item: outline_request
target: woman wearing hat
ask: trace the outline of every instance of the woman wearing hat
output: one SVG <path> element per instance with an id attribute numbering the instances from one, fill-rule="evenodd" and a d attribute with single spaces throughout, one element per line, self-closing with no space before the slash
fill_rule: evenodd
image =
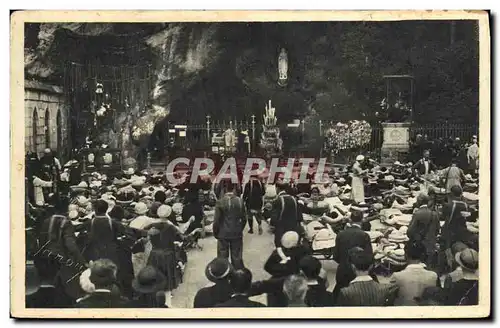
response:
<path id="1" fill-rule="evenodd" d="M 166 294 L 167 303 L 171 298 L 171 291 L 175 290 L 182 281 L 182 270 L 183 266 L 182 261 L 177 260 L 175 241 L 181 241 L 183 238 L 176 226 L 175 226 L 167 220 L 161 220 L 147 226 L 143 229 L 148 230 L 148 237 L 151 247 L 151 249 L 147 258 L 147 265 L 153 266 L 165 276 L 166 282 L 164 290 Z"/>
<path id="2" fill-rule="evenodd" d="M 364 187 L 363 180 L 363 176 L 368 171 L 361 168 L 361 164 L 364 160 L 364 156 L 359 154 L 356 158 L 356 162 L 354 163 L 352 168 L 351 199 L 356 203 L 360 203 L 365 201 Z"/>
<path id="3" fill-rule="evenodd" d="M 166 277 L 158 270 L 152 266 L 146 266 L 141 270 L 137 276 L 132 282 L 132 286 L 136 297 L 131 302 L 130 306 L 134 308 L 164 308 L 168 307 L 165 303 L 165 295 Z"/>
<path id="4" fill-rule="evenodd" d="M 231 297 L 233 292 L 229 282 L 229 278 L 232 271 L 232 267 L 227 259 L 215 258 L 206 266 L 205 275 L 209 281 L 213 283 L 213 285 L 200 289 L 197 293 L 194 299 L 194 308 L 211 308 L 218 304 L 228 301 Z"/>
<path id="5" fill-rule="evenodd" d="M 123 225 L 118 222 L 113 220 L 106 214 L 108 207 L 107 202 L 102 199 L 95 201 L 95 217 L 85 222 L 83 229 L 87 232 L 86 245 L 83 252 L 85 257 L 88 261 L 93 261 L 104 258 L 113 261 L 118 267 L 117 279 L 123 292 L 127 295 L 130 291 L 130 279 L 133 275 L 129 263 L 125 259 L 122 253 L 120 240 L 125 234 L 135 239 L 133 231 L 127 231 Z"/>

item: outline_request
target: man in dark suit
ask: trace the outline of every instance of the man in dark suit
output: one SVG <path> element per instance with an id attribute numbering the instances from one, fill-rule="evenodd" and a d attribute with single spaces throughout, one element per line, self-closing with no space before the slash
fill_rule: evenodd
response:
<path id="1" fill-rule="evenodd" d="M 265 189 L 263 185 L 256 176 L 252 176 L 249 182 L 245 184 L 243 195 L 243 199 L 245 203 L 246 210 L 247 220 L 249 227 L 249 233 L 253 233 L 253 217 L 255 216 L 258 225 L 258 229 L 259 235 L 263 233 L 261 225 L 263 218 L 262 211 L 263 201 L 263 197 L 265 193 Z"/>
<path id="2" fill-rule="evenodd" d="M 334 260 L 339 264 L 336 273 L 336 284 L 333 292 L 335 297 L 337 296 L 341 288 L 348 286 L 351 281 L 356 277 L 355 273 L 352 269 L 349 256 L 349 252 L 352 248 L 359 247 L 372 257 L 373 252 L 370 238 L 367 233 L 362 230 L 361 226 L 361 222 L 363 218 L 363 214 L 358 211 L 352 211 L 351 218 L 352 224 L 345 229 L 337 234 L 333 257 Z"/>
<path id="3" fill-rule="evenodd" d="M 92 263 L 91 268 L 90 280 L 95 286 L 94 292 L 78 300 L 75 306 L 77 308 L 123 308 L 131 306 L 129 300 L 121 296 L 113 286 L 116 282 L 117 268 L 115 264 L 111 261 L 106 259 L 100 259 Z"/>
<path id="4" fill-rule="evenodd" d="M 425 248 L 425 255 L 424 262 L 431 266 L 433 261 L 436 248 L 437 235 L 438 235 L 440 228 L 438 213 L 428 208 L 429 198 L 426 194 L 420 194 L 417 198 L 418 209 L 413 214 L 412 219 L 408 228 L 407 235 L 409 238 L 410 244 L 415 243 L 421 243 Z"/>
<path id="5" fill-rule="evenodd" d="M 467 204 L 463 199 L 462 194 L 462 188 L 459 186 L 453 186 L 450 191 L 451 195 L 450 201 L 443 206 L 442 214 L 445 222 L 442 228 L 441 239 L 441 245 L 443 250 L 444 248 L 448 265 L 452 267 L 454 253 L 450 252 L 454 244 L 461 242 L 474 249 L 478 249 L 478 235 L 471 232 L 467 229 L 466 220 L 462 213 L 470 211 Z"/>
<path id="6" fill-rule="evenodd" d="M 230 255 L 232 265 L 236 268 L 243 268 L 242 250 L 243 244 L 243 231 L 245 224 L 245 219 L 244 206 L 242 201 L 234 192 L 236 186 L 229 182 L 226 186 L 226 192 L 222 198 L 218 200 L 215 209 L 213 228 L 214 235 L 217 240 L 217 257 L 228 259 Z"/>
<path id="7" fill-rule="evenodd" d="M 276 187 L 278 193 L 277 198 L 273 203 L 272 208 L 271 221 L 271 225 L 274 226 L 275 242 L 276 247 L 281 247 L 281 238 L 284 233 L 288 231 L 295 231 L 301 235 L 301 228 L 300 224 L 302 221 L 302 213 L 296 199 L 285 191 L 289 188 L 286 184 L 278 183 L 277 182 Z"/>
<path id="8" fill-rule="evenodd" d="M 436 170 L 436 165 L 431 161 L 430 156 L 430 152 L 429 150 L 425 150 L 423 154 L 423 158 L 416 162 L 413 168 L 417 173 L 419 175 L 426 175 Z"/>
<path id="9" fill-rule="evenodd" d="M 348 286 L 341 289 L 340 294 L 337 300 L 337 305 L 342 306 L 389 306 L 393 305 L 398 292 L 398 287 L 393 284 L 380 284 L 374 281 L 369 272 L 373 263 L 373 258 L 372 254 L 368 254 L 365 250 L 359 247 L 355 247 L 349 251 L 350 262 L 355 273 L 356 278 L 350 282 Z"/>
<path id="10" fill-rule="evenodd" d="M 249 300 L 248 294 L 252 284 L 252 273 L 248 269 L 245 268 L 234 271 L 231 275 L 230 280 L 231 287 L 233 288 L 233 294 L 229 300 L 219 304 L 215 307 L 234 307 L 238 308 L 257 307 L 265 307 L 265 305 L 261 303 Z"/>

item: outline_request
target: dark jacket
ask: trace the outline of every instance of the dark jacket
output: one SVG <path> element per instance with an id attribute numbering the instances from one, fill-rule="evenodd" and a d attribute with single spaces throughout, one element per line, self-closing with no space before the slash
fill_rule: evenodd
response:
<path id="1" fill-rule="evenodd" d="M 393 305 L 398 291 L 398 287 L 391 284 L 380 284 L 372 280 L 368 281 L 351 282 L 347 287 L 341 289 L 340 294 L 337 300 L 337 305 L 342 306 L 389 306 Z"/>
<path id="2" fill-rule="evenodd" d="M 468 280 L 462 279 L 455 282 L 453 282 L 447 286 L 445 284 L 445 290 L 444 294 L 445 298 L 445 305 L 478 305 L 478 300 L 479 280 Z"/>
<path id="3" fill-rule="evenodd" d="M 85 222 L 83 229 L 87 235 L 87 240 L 84 255 L 88 261 L 106 258 L 111 260 L 119 266 L 120 266 L 119 259 L 119 250 L 118 237 L 124 234 L 124 226 L 117 222 L 106 216 L 96 216 L 96 217 Z"/>
<path id="4" fill-rule="evenodd" d="M 129 306 L 127 307 L 136 308 L 167 308 L 169 307 L 164 304 L 164 300 L 161 300 L 156 297 L 156 295 L 146 294 L 142 294 L 130 301 Z"/>
<path id="5" fill-rule="evenodd" d="M 38 291 L 31 295 L 26 296 L 26 308 L 57 308 L 64 307 L 58 301 L 58 297 L 56 289 L 54 286 L 41 286 Z"/>
<path id="6" fill-rule="evenodd" d="M 426 247 L 427 255 L 431 255 L 434 251 L 437 238 L 440 228 L 439 218 L 437 212 L 433 211 L 427 207 L 421 207 L 413 214 L 412 219 L 408 228 L 407 235 L 411 241 L 416 241 L 420 242 Z"/>
<path id="7" fill-rule="evenodd" d="M 42 223 L 39 241 L 45 251 L 46 249 L 61 255 L 64 257 L 69 257 L 80 263 L 86 263 L 76 243 L 75 230 L 73 226 L 69 220 L 61 221 L 58 225 L 53 218 L 48 218 Z"/>
<path id="8" fill-rule="evenodd" d="M 214 236 L 218 239 L 237 239 L 242 238 L 244 226 L 245 226 L 245 215 L 242 200 L 233 193 L 228 193 L 218 201 L 215 208 L 214 222 L 213 225 Z"/>
<path id="9" fill-rule="evenodd" d="M 247 210 L 261 210 L 263 205 L 263 197 L 265 193 L 265 188 L 263 184 L 258 180 L 253 178 L 245 185 L 243 193 L 243 199 L 245 203 Z"/>
<path id="10" fill-rule="evenodd" d="M 194 299 L 194 308 L 210 308 L 215 306 L 218 304 L 223 303 L 227 301 L 231 298 L 232 293 L 232 289 L 227 280 L 224 280 L 212 286 L 206 287 L 199 290 L 196 295 Z"/>
<path id="11" fill-rule="evenodd" d="M 41 226 L 41 231 L 39 239 L 41 245 L 38 251 L 34 255 L 34 261 L 40 276 L 55 278 L 57 290 L 63 289 L 67 295 L 74 299 L 81 297 L 82 293 L 78 279 L 73 278 L 86 269 L 85 266 L 86 261 L 79 250 L 75 236 L 75 231 L 73 226 L 69 220 L 65 219 L 61 220 L 51 217 L 43 222 Z"/>
<path id="12" fill-rule="evenodd" d="M 265 305 L 261 303 L 249 300 L 248 296 L 240 295 L 236 295 L 232 297 L 227 301 L 219 304 L 218 304 L 214 307 L 224 308 L 228 308 L 233 307 L 238 308 L 259 307 L 265 307 Z"/>
<path id="13" fill-rule="evenodd" d="M 451 247 L 455 243 L 460 241 L 463 242 L 468 240 L 469 236 L 469 232 L 466 225 L 466 219 L 462 216 L 461 211 L 468 211 L 468 207 L 465 202 L 458 200 L 453 200 L 445 204 L 442 211 L 445 222 L 442 228 L 442 240 L 443 240 L 445 249 Z"/>
<path id="14" fill-rule="evenodd" d="M 107 291 L 101 292 L 97 291 L 93 293 L 82 298 L 78 300 L 74 307 L 77 308 L 126 308 L 132 306 L 128 299 L 114 293 Z"/>
<path id="15" fill-rule="evenodd" d="M 305 303 L 310 307 L 316 307 L 333 306 L 333 298 L 332 293 L 328 292 L 326 282 L 323 278 L 317 278 L 317 284 L 308 283 L 308 290 L 305 299 Z"/>
<path id="16" fill-rule="evenodd" d="M 283 292 L 283 284 L 286 277 L 281 277 L 279 278 L 273 278 L 263 281 L 253 282 L 250 294 L 251 296 L 260 295 L 265 293 L 270 294 L 274 294 L 274 297 L 268 298 L 268 307 L 286 307 L 288 302 Z M 327 291 L 326 282 L 323 278 L 317 278 L 317 284 L 308 284 L 308 290 L 305 299 L 305 303 L 310 307 L 321 307 L 333 305 L 333 297 L 331 293 Z M 269 303 L 269 301 L 274 302 L 278 303 Z"/>
<path id="17" fill-rule="evenodd" d="M 300 245 L 289 249 L 281 248 L 285 256 L 291 258 L 285 263 L 281 263 L 282 259 L 279 255 L 277 250 L 274 250 L 266 262 L 264 266 L 265 271 L 272 275 L 273 278 L 263 282 L 259 288 L 262 292 L 259 294 L 267 293 L 267 304 L 271 307 L 285 307 L 287 304 L 287 299 L 283 291 L 283 281 L 288 275 L 299 273 L 299 263 L 302 258 L 310 253 L 308 249 Z"/>
<path id="18" fill-rule="evenodd" d="M 190 219 L 191 215 L 195 217 L 195 221 L 191 223 L 188 229 L 185 233 L 186 235 L 193 231 L 194 229 L 201 228 L 202 226 L 202 222 L 204 214 L 202 205 L 199 201 L 195 200 L 187 204 L 183 207 L 182 214 L 181 214 L 183 223 L 184 222 L 186 222 Z"/>
<path id="19" fill-rule="evenodd" d="M 334 249 L 333 258 L 339 265 L 336 274 L 336 281 L 340 288 L 346 286 L 350 281 L 356 277 L 351 267 L 348 254 L 349 250 L 355 247 L 360 247 L 365 250 L 368 254 L 372 255 L 373 253 L 372 246 L 369 235 L 355 225 L 353 225 L 338 233 L 336 239 L 336 244 Z"/>
<path id="20" fill-rule="evenodd" d="M 285 256 L 290 257 L 290 260 L 285 263 L 281 263 L 282 260 L 277 251 L 278 250 L 274 250 L 269 257 L 264 266 L 264 270 L 275 278 L 280 277 L 285 277 L 299 272 L 299 263 L 302 258 L 310 253 L 308 249 L 302 246 L 298 246 L 293 248 L 288 249 L 282 248 L 282 250 Z"/>
<path id="21" fill-rule="evenodd" d="M 300 231 L 300 224 L 302 221 L 302 214 L 299 206 L 296 199 L 292 196 L 287 194 L 284 192 L 279 192 L 277 199 L 273 203 L 273 208 L 271 216 L 271 223 L 275 228 L 275 234 L 280 236 L 284 233 L 288 231 Z"/>
<path id="22" fill-rule="evenodd" d="M 424 161 L 425 160 L 421 159 L 416 163 L 414 164 L 413 169 L 420 175 L 426 174 L 425 173 L 425 166 Z M 436 169 L 436 165 L 429 159 L 428 160 L 429 165 L 428 172 L 437 170 Z"/>

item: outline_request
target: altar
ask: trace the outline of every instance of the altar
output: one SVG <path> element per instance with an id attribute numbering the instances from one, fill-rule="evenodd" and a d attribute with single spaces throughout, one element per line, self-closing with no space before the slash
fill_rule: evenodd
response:
<path id="1" fill-rule="evenodd" d="M 271 157 L 276 156 L 280 156 L 282 152 L 283 141 L 280 135 L 280 130 L 277 124 L 276 109 L 272 105 L 270 99 L 267 105 L 266 103 L 265 113 L 263 116 L 264 121 L 263 130 L 261 134 L 260 146 L 266 153 L 266 155 Z"/>

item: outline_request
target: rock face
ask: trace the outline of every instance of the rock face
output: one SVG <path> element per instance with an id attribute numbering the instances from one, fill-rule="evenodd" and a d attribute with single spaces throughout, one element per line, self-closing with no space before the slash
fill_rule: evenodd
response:
<path id="1" fill-rule="evenodd" d="M 151 65 L 152 78 L 145 91 L 141 86 L 133 90 L 148 102 L 129 102 L 128 107 L 118 108 L 114 128 L 119 134 L 118 144 L 133 153 L 139 149 L 148 147 L 151 134 L 155 131 L 165 131 L 165 120 L 181 124 L 203 124 L 208 113 L 215 120 L 250 120 L 251 115 L 261 118 L 266 104 L 270 99 L 275 107 L 279 125 L 284 125 L 296 118 L 307 118 L 313 111 L 322 119 L 325 115 L 330 119 L 347 116 L 353 119 L 370 104 L 348 90 L 338 73 L 347 69 L 346 63 L 365 59 L 363 53 L 354 51 L 351 57 L 341 56 L 340 51 L 346 44 L 342 38 L 342 34 L 350 31 L 339 23 L 316 23 L 179 23 L 157 24 L 84 24 L 78 23 L 40 24 L 36 30 L 36 41 L 25 48 L 26 75 L 42 79 L 53 78 L 64 81 L 63 64 L 70 61 L 79 62 L 96 60 L 115 50 L 114 39 L 119 39 L 129 43 L 127 50 L 106 60 L 114 65 Z M 278 85 L 278 56 L 284 47 L 288 56 L 288 80 L 285 86 Z M 67 54 L 70 35 L 77 35 L 85 42 L 87 48 Z M 143 48 L 144 59 L 131 51 L 139 46 Z M 95 59 L 86 53 L 90 49 Z"/>

